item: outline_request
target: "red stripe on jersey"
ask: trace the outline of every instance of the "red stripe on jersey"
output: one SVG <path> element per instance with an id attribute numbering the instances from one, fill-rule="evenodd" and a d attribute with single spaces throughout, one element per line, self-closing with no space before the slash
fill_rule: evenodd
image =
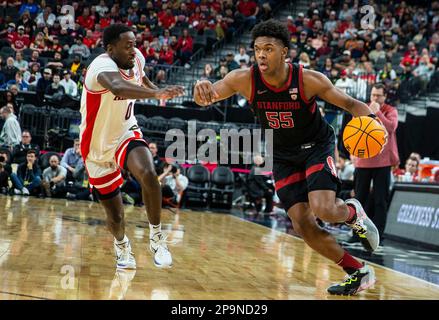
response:
<path id="1" fill-rule="evenodd" d="M 307 177 L 316 172 L 320 171 L 324 168 L 324 164 L 322 162 L 321 164 L 317 164 L 310 167 L 306 170 L 306 177 Z"/>
<path id="2" fill-rule="evenodd" d="M 96 94 L 103 94 L 108 92 L 111 90 L 105 89 L 97 91 L 90 90 L 86 85 L 84 80 L 84 87 L 89 93 Z"/>
<path id="3" fill-rule="evenodd" d="M 110 185 L 106 187 L 102 188 L 96 187 L 95 185 L 95 187 L 99 192 L 100 194 L 105 195 L 110 193 L 114 191 L 123 184 L 123 179 L 121 176 L 121 178 L 114 182 Z"/>
<path id="4" fill-rule="evenodd" d="M 94 94 L 87 91 L 86 94 L 86 126 L 81 138 L 81 153 L 85 163 L 90 149 L 91 140 L 95 122 L 100 106 L 101 102 L 102 94 Z"/>
<path id="5" fill-rule="evenodd" d="M 119 169 L 114 172 L 102 177 L 96 178 L 89 177 L 89 181 L 91 185 L 97 186 L 105 184 L 113 180 L 114 179 L 121 173 Z"/>
<path id="6" fill-rule="evenodd" d="M 133 76 L 126 75 L 122 70 L 123 69 L 119 69 L 119 73 L 121 74 L 122 78 L 126 80 L 130 80 L 134 78 L 134 74 Z"/>

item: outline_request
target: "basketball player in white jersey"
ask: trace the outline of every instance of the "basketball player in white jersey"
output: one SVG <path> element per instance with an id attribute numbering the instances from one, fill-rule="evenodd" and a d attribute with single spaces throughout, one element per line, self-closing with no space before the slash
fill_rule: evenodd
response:
<path id="1" fill-rule="evenodd" d="M 166 245 L 166 240 L 161 231 L 160 217 L 161 209 L 161 189 L 154 168 L 153 159 L 134 116 L 134 104 L 137 99 L 155 98 L 160 99 L 171 99 L 185 93 L 181 86 L 172 86 L 162 89 L 157 88 L 144 74 L 145 60 L 139 50 L 135 48 L 136 40 L 134 33 L 126 25 L 115 24 L 104 29 L 103 42 L 106 52 L 95 58 L 87 70 L 81 101 L 81 114 L 82 118 L 80 128 L 81 151 L 90 181 L 107 213 L 107 225 L 114 238 L 117 268 L 126 269 L 136 269 L 136 263 L 129 240 L 125 234 L 124 211 L 120 188 L 123 182 L 120 167 L 130 171 L 141 185 L 150 225 L 150 249 L 154 255 L 154 264 L 158 267 L 172 267 L 172 257 Z"/>

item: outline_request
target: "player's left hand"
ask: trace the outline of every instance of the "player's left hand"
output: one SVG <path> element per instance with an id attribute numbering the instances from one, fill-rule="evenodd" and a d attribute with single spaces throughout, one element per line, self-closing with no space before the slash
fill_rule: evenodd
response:
<path id="1" fill-rule="evenodd" d="M 184 95 L 185 91 L 184 92 L 184 87 L 175 85 L 171 86 L 169 86 L 162 89 L 157 90 L 155 97 L 158 99 L 172 99 L 176 97 Z"/>

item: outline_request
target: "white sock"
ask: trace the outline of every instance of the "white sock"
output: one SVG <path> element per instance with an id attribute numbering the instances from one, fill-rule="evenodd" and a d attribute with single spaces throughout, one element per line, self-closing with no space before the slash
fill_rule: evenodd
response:
<path id="1" fill-rule="evenodd" d="M 128 243 L 129 240 L 128 239 L 126 235 L 124 235 L 124 238 L 120 241 L 118 241 L 115 237 L 115 243 L 120 246 L 126 243 Z"/>
<path id="2" fill-rule="evenodd" d="M 152 239 L 156 234 L 161 233 L 161 223 L 157 225 L 155 225 L 149 224 L 150 230 L 150 239 Z"/>

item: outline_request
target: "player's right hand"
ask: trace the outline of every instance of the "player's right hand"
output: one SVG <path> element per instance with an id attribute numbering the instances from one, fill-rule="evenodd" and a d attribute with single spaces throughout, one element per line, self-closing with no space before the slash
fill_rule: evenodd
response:
<path id="1" fill-rule="evenodd" d="M 155 97 L 158 99 L 172 99 L 176 97 L 184 95 L 184 87 L 175 85 L 171 86 L 168 86 L 162 89 L 157 90 Z"/>
<path id="2" fill-rule="evenodd" d="M 219 95 L 215 90 L 212 83 L 210 81 L 206 80 L 198 80 L 194 88 L 194 96 L 197 103 L 201 103 L 201 105 L 206 106 L 211 104 L 215 102 L 220 97 Z"/>

